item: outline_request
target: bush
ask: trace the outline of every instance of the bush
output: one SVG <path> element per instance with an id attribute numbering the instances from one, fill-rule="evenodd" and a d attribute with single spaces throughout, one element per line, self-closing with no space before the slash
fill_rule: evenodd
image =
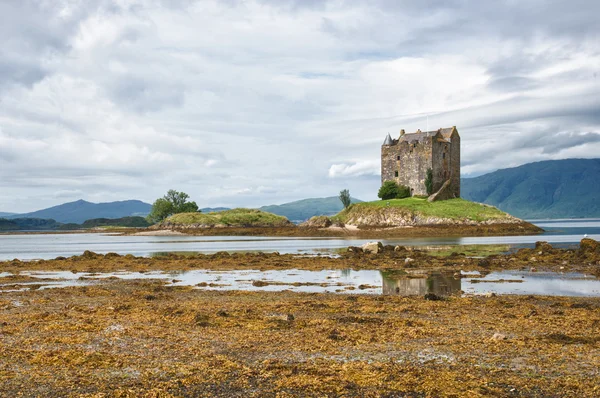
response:
<path id="1" fill-rule="evenodd" d="M 399 192 L 399 187 L 397 183 L 393 181 L 387 181 L 383 183 L 378 192 L 378 197 L 382 199 L 383 200 L 387 200 L 396 198 Z"/>
<path id="2" fill-rule="evenodd" d="M 396 197 L 398 199 L 406 198 L 411 196 L 411 192 L 409 187 L 404 185 L 399 185 L 398 188 L 398 193 Z"/>
<path id="3" fill-rule="evenodd" d="M 399 185 L 393 181 L 386 181 L 380 188 L 377 196 L 383 200 L 395 199 L 399 199 L 406 198 L 411 196 L 411 191 L 409 187 L 404 185 Z"/>
<path id="4" fill-rule="evenodd" d="M 433 173 L 431 168 L 428 168 L 426 172 L 425 186 L 426 188 L 427 195 L 431 195 L 433 192 Z"/>

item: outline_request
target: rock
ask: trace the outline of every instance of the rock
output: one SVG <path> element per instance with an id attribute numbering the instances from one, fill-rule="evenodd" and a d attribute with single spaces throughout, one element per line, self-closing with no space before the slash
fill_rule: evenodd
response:
<path id="1" fill-rule="evenodd" d="M 531 262 L 536 262 L 537 261 L 536 257 L 530 257 L 529 260 Z"/>
<path id="2" fill-rule="evenodd" d="M 537 272 L 537 268 L 533 267 L 531 267 L 530 270 L 530 272 Z"/>
<path id="3" fill-rule="evenodd" d="M 223 309 L 222 309 L 217 312 L 217 314 L 218 316 L 223 317 L 228 317 L 229 315 L 227 311 Z"/>
<path id="4" fill-rule="evenodd" d="M 380 252 L 383 251 L 383 244 L 380 242 L 368 242 L 361 246 L 361 249 L 366 253 L 375 253 L 375 254 Z"/>
<path id="5" fill-rule="evenodd" d="M 398 246 L 400 245 L 396 246 L 395 245 L 394 250 L 395 252 L 404 251 L 406 250 L 406 248 L 402 246 Z"/>
<path id="6" fill-rule="evenodd" d="M 495 333 L 491 338 L 491 340 L 496 341 L 502 341 L 507 340 L 507 336 L 503 334 L 499 333 Z"/>
<path id="7" fill-rule="evenodd" d="M 308 220 L 304 222 L 299 225 L 301 227 L 324 228 L 330 227 L 332 224 L 332 222 L 330 218 L 326 216 L 313 216 Z"/>
<path id="8" fill-rule="evenodd" d="M 442 297 L 437 295 L 433 293 L 428 293 L 424 295 L 424 299 L 426 300 L 435 301 L 439 301 L 444 299 Z"/>
<path id="9" fill-rule="evenodd" d="M 579 251 L 581 254 L 592 253 L 599 253 L 600 255 L 600 246 L 599 242 L 589 238 L 585 238 L 581 240 L 580 245 Z"/>
<path id="10" fill-rule="evenodd" d="M 548 242 L 544 241 L 539 241 L 535 243 L 535 250 L 538 251 L 538 254 L 542 255 L 542 252 L 549 252 L 553 250 L 553 248 Z"/>
<path id="11" fill-rule="evenodd" d="M 492 297 L 496 297 L 497 295 L 496 293 L 492 292 L 488 292 L 483 296 L 491 298 Z"/>
<path id="12" fill-rule="evenodd" d="M 405 263 L 406 264 L 407 264 L 411 263 L 415 261 L 413 258 L 407 257 L 407 259 L 406 257 L 404 261 Z"/>

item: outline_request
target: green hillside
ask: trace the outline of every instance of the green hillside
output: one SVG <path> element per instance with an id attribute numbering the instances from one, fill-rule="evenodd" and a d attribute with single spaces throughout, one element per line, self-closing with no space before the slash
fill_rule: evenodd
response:
<path id="1" fill-rule="evenodd" d="M 600 159 L 568 159 L 562 160 L 536 162 L 509 169 L 504 169 L 474 178 L 462 179 L 461 184 L 461 196 L 468 200 L 490 204 L 517 217 L 533 219 L 540 218 L 561 218 L 600 217 Z"/>
<path id="2" fill-rule="evenodd" d="M 294 221 L 304 221 L 314 216 L 323 215 L 331 216 L 336 214 L 343 209 L 343 205 L 337 196 L 333 197 L 321 198 L 310 198 L 278 205 L 261 206 L 260 210 L 283 216 Z M 363 202 L 352 197 L 352 203 L 358 203 Z"/>
<path id="3" fill-rule="evenodd" d="M 13 231 L 20 230 L 25 231 L 29 230 L 33 231 L 42 230 L 55 230 L 59 228 L 61 224 L 52 219 L 26 218 L 18 218 L 14 219 L 0 219 L 0 231 Z"/>

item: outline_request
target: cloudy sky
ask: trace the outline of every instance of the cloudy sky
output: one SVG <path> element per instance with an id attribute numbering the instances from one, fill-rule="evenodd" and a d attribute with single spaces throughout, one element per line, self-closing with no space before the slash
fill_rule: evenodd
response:
<path id="1" fill-rule="evenodd" d="M 379 148 L 386 134 L 457 125 L 462 138 L 463 177 L 547 159 L 600 157 L 600 1 L 511 0 L 507 1 L 398 0 L 340 1 L 291 0 L 0 0 L 0 211 L 25 212 L 82 198 L 96 202 L 135 199 L 151 202 L 171 188 L 187 192 L 201 206 L 257 206 L 305 198 L 333 196 L 345 187 L 360 199 L 375 199 L 379 184 Z"/>

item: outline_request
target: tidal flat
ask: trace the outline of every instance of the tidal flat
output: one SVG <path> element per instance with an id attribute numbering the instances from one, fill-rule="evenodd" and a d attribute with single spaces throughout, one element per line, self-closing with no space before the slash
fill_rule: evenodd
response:
<path id="1" fill-rule="evenodd" d="M 418 297 L 296 293 L 222 292 L 167 286 L 157 281 L 110 281 L 99 286 L 14 292 L 0 296 L 0 396 L 88 397 L 284 396 L 408 396 L 412 397 L 483 396 L 545 397 L 550 396 L 594 397 L 600 393 L 600 299 L 530 296 L 452 297 L 434 301 Z"/>
<path id="2" fill-rule="evenodd" d="M 0 297 L 0 396 L 88 397 L 285 396 L 428 397 L 461 396 L 534 397 L 595 397 L 600 395 L 600 298 L 522 295 L 450 296 L 427 295 L 405 296 L 394 295 L 245 291 L 221 291 L 174 284 L 164 280 L 128 280 L 108 278 L 95 285 L 58 288 L 3 291 Z M 600 267 L 600 245 L 586 238 L 577 249 L 557 249 L 541 241 L 535 248 L 480 258 L 468 257 L 458 251 L 442 256 L 408 248 L 387 247 L 380 253 L 365 253 L 353 247 L 336 256 L 305 256 L 256 253 L 219 253 L 212 255 L 168 255 L 151 258 L 92 253 L 46 261 L 1 261 L 0 270 L 6 283 L 32 280 L 28 271 L 110 272 L 121 271 L 140 272 L 178 270 L 383 269 L 402 273 L 414 269 L 442 269 L 463 272 L 520 269 L 595 273 Z"/>

